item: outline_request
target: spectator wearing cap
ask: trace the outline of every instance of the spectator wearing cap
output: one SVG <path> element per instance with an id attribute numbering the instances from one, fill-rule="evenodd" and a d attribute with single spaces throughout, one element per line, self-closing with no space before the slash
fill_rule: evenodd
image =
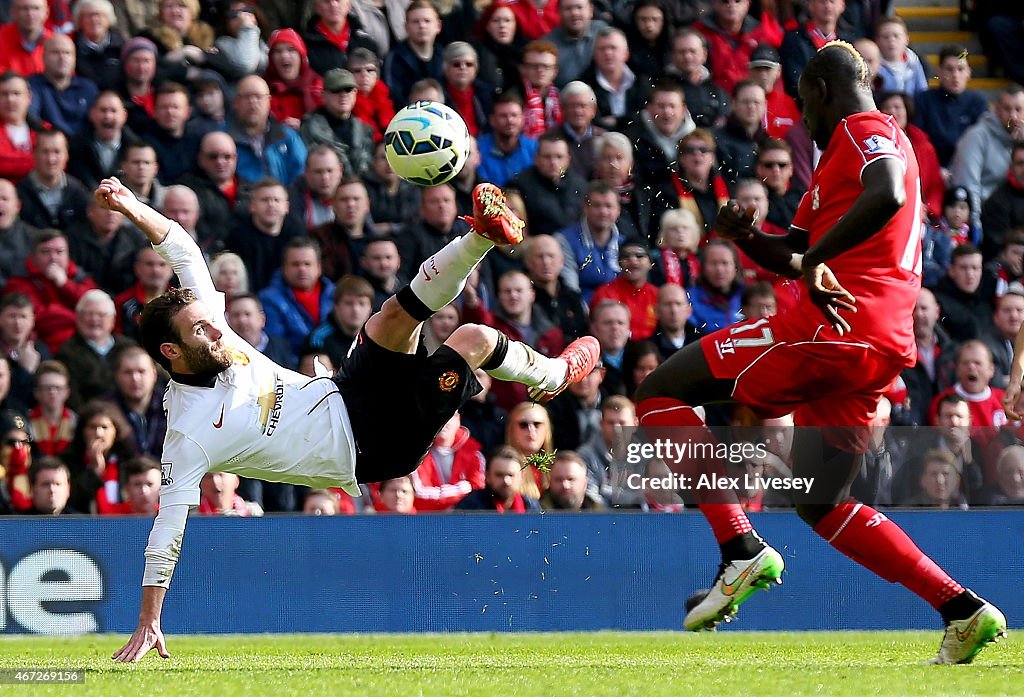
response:
<path id="1" fill-rule="evenodd" d="M 437 45 L 437 38 L 441 31 L 441 20 L 436 7 L 428 0 L 413 0 L 405 11 L 405 28 L 408 38 L 392 48 L 384 62 L 384 80 L 391 91 L 391 97 L 396 110 L 405 106 L 409 101 L 409 93 L 415 83 L 426 78 L 441 80 L 443 76 L 442 52 Z"/>
<path id="2" fill-rule="evenodd" d="M 980 231 L 972 224 L 973 208 L 969 191 L 964 187 L 959 186 L 949 189 L 944 195 L 942 205 L 942 214 L 935 226 L 947 235 L 950 239 L 953 247 L 968 243 L 979 245 L 982 237 Z"/>
<path id="3" fill-rule="evenodd" d="M 74 37 L 77 54 L 77 75 L 82 78 L 92 80 L 100 90 L 115 89 L 122 75 L 121 54 L 125 41 L 124 36 L 117 28 L 116 14 L 113 5 L 107 0 L 80 0 L 75 4 L 72 12 L 76 30 Z"/>
<path id="4" fill-rule="evenodd" d="M 9 71 L 0 75 L 0 145 L 0 176 L 16 183 L 28 174 L 34 165 L 33 152 L 39 123 L 29 115 L 31 96 L 27 81 L 16 73 Z"/>
<path id="5" fill-rule="evenodd" d="M 694 130 L 696 126 L 687 108 L 683 89 L 675 80 L 663 79 L 654 83 L 649 101 L 641 112 L 639 120 L 625 132 L 636 146 L 635 165 L 642 180 L 646 182 L 659 182 L 667 176 L 678 155 L 678 144 L 681 138 Z"/>
<path id="6" fill-rule="evenodd" d="M 594 59 L 581 78 L 595 89 L 599 116 L 596 121 L 599 125 L 611 129 L 621 130 L 633 122 L 646 103 L 650 90 L 649 76 L 635 74 L 628 66 L 629 50 L 625 35 L 620 29 L 608 27 L 599 31 L 595 40 Z"/>
<path id="7" fill-rule="evenodd" d="M 123 99 L 128 112 L 128 125 L 136 134 L 141 134 L 151 127 L 155 106 L 155 90 L 154 83 L 157 71 L 157 59 L 158 51 L 156 45 L 145 37 L 136 37 L 126 41 L 121 52 L 121 62 L 123 66 L 122 77 L 118 90 Z"/>
<path id="8" fill-rule="evenodd" d="M 536 138 L 546 131 L 561 124 L 563 120 L 558 88 L 552 84 L 557 71 L 558 59 L 558 48 L 549 42 L 535 40 L 524 46 L 524 59 L 521 73 L 524 98 L 524 135 Z"/>
<path id="9" fill-rule="evenodd" d="M 556 46 L 559 52 L 558 72 L 554 83 L 561 88 L 570 82 L 578 80 L 590 64 L 593 58 L 595 42 L 598 32 L 608 26 L 603 20 L 593 18 L 594 12 L 592 0 L 561 0 L 557 4 L 560 23 L 542 38 Z"/>
<path id="10" fill-rule="evenodd" d="M 44 40 L 43 56 L 44 70 L 27 78 L 33 98 L 30 113 L 35 117 L 50 124 L 70 137 L 78 133 L 86 122 L 89 109 L 97 97 L 99 91 L 94 81 L 75 75 L 76 59 L 75 44 L 69 36 L 57 34 Z"/>
<path id="11" fill-rule="evenodd" d="M 762 87 L 766 95 L 766 112 L 764 125 L 768 136 L 779 139 L 784 138 L 789 129 L 801 120 L 801 113 L 793 98 L 785 92 L 781 82 L 781 61 L 778 51 L 769 44 L 761 44 L 753 51 L 748 68 L 748 78 Z"/>
<path id="12" fill-rule="evenodd" d="M 1000 184 L 985 201 L 982 208 L 981 221 L 984 234 L 982 241 L 982 249 L 989 257 L 999 248 L 1008 231 L 1015 228 L 1024 227 L 1024 143 L 1016 143 L 1012 146 L 1010 164 L 1005 181 Z"/>
<path id="13" fill-rule="evenodd" d="M 309 51 L 309 61 L 314 70 L 322 76 L 335 67 L 346 67 L 349 53 L 358 48 L 366 48 L 379 55 L 379 47 L 364 27 L 356 13 L 352 12 L 352 0 L 315 0 L 314 5 L 315 14 L 309 19 L 302 36 Z"/>
<path id="14" fill-rule="evenodd" d="M 545 133 L 540 136 L 533 164 L 508 181 L 507 187 L 521 192 L 526 206 L 527 218 L 530 222 L 530 234 L 552 234 L 578 219 L 582 208 L 582 200 L 587 182 L 569 169 L 570 156 L 568 143 L 556 133 Z"/>
<path id="15" fill-rule="evenodd" d="M 705 16 L 696 26 L 707 40 L 709 57 L 715 82 L 728 92 L 732 91 L 737 82 L 746 78 L 751 55 L 758 45 L 765 43 L 778 45 L 777 29 L 764 25 L 749 14 L 751 0 L 715 0 L 712 12 Z"/>
<path id="16" fill-rule="evenodd" d="M 952 159 L 958 139 L 988 110 L 987 100 L 981 93 L 967 88 L 971 75 L 967 49 L 957 45 L 943 46 L 939 54 L 939 63 L 937 71 L 938 85 L 915 95 L 917 109 L 911 121 L 927 133 L 936 151 L 941 165 L 946 168 Z"/>
<path id="17" fill-rule="evenodd" d="M 137 136 L 126 127 L 128 113 L 120 96 L 114 91 L 106 90 L 101 92 L 89 110 L 87 122 L 78 134 L 70 138 L 68 146 L 69 151 L 68 174 L 77 178 L 89 189 L 95 188 L 102 179 L 113 175 L 117 170 L 121 157 L 128 145 L 137 141 Z"/>
<path id="18" fill-rule="evenodd" d="M 810 17 L 807 22 L 786 32 L 779 50 L 783 67 L 783 78 L 786 92 L 794 98 L 798 97 L 797 85 L 800 75 L 809 60 L 822 47 L 830 41 L 841 40 L 853 43 L 855 37 L 839 31 L 838 23 L 846 5 L 845 0 L 809 0 L 807 6 Z"/>
<path id="19" fill-rule="evenodd" d="M 754 81 L 745 79 L 736 83 L 732 94 L 733 112 L 728 118 L 725 125 L 714 133 L 720 170 L 732 188 L 740 179 L 753 177 L 759 144 L 768 136 L 763 128 L 766 112 L 766 97 L 764 89 Z"/>
<path id="20" fill-rule="evenodd" d="M 270 36 L 269 58 L 264 78 L 267 82 L 271 95 L 270 114 L 281 123 L 293 129 L 298 129 L 304 117 L 322 105 L 323 79 L 310 67 L 306 46 L 299 34 L 291 29 L 278 29 Z"/>
<path id="21" fill-rule="evenodd" d="M 10 6 L 11 23 L 0 25 L 0 74 L 9 70 L 26 77 L 43 71 L 43 43 L 53 33 L 45 27 L 49 12 L 49 6 L 46 0 L 13 0 Z"/>
<path id="22" fill-rule="evenodd" d="M 594 307 L 606 299 L 624 304 L 630 309 L 630 338 L 635 341 L 645 340 L 653 336 L 657 323 L 655 308 L 658 298 L 658 288 L 648 281 L 652 266 L 650 252 L 643 242 L 627 241 L 620 246 L 619 254 L 620 273 L 611 281 L 599 287 L 592 296 L 591 303 Z"/>
<path id="23" fill-rule="evenodd" d="M 524 107 L 521 97 L 512 90 L 501 93 L 497 98 L 489 118 L 491 131 L 478 139 L 481 162 L 478 171 L 479 177 L 500 187 L 504 187 L 508 180 L 530 165 L 537 153 L 537 141 L 523 135 L 524 115 Z"/>
<path id="24" fill-rule="evenodd" d="M 707 40 L 703 34 L 692 28 L 684 28 L 675 33 L 672 39 L 669 58 L 664 70 L 664 75 L 679 82 L 683 86 L 685 102 L 696 125 L 702 128 L 714 128 L 723 125 L 729 110 L 728 92 L 714 82 L 711 74 L 706 65 L 708 58 Z"/>
<path id="25" fill-rule="evenodd" d="M 349 69 L 355 80 L 357 88 L 356 100 L 353 115 L 371 127 L 376 142 L 381 142 L 388 126 L 395 115 L 395 111 L 388 86 L 380 77 L 380 62 L 378 56 L 368 49 L 360 48 L 354 50 L 349 57 Z M 473 116 L 461 111 L 468 126 Z M 448 55 L 447 48 L 444 55 Z"/>
<path id="26" fill-rule="evenodd" d="M 343 171 L 347 174 L 363 176 L 370 170 L 373 158 L 374 138 L 371 128 L 353 116 L 357 87 L 354 77 L 347 69 L 337 68 L 328 72 L 324 77 L 323 105 L 305 117 L 300 130 L 301 136 L 308 149 L 320 144 L 334 148 L 343 164 Z"/>
<path id="27" fill-rule="evenodd" d="M 463 116 L 471 136 L 476 137 L 489 130 L 488 118 L 493 104 L 494 87 L 479 78 L 479 60 L 477 52 L 470 43 L 462 41 L 456 41 L 446 47 L 442 56 L 444 73 L 442 83 L 446 104 Z"/>
<path id="28" fill-rule="evenodd" d="M 237 152 L 237 174 L 245 180 L 253 184 L 267 177 L 275 178 L 287 187 L 303 172 L 307 153 L 307 149 L 297 131 L 281 123 L 270 114 L 270 91 L 266 82 L 260 76 L 248 76 L 239 81 L 233 101 L 233 116 L 229 123 L 229 132 L 235 141 Z"/>
<path id="29" fill-rule="evenodd" d="M 1018 280 L 1008 285 L 1004 294 L 997 298 L 991 326 L 986 328 L 981 338 L 993 355 L 994 376 L 991 383 L 994 387 L 1005 389 L 1008 383 L 1012 365 L 1014 341 L 1024 321 L 1024 286 Z"/>

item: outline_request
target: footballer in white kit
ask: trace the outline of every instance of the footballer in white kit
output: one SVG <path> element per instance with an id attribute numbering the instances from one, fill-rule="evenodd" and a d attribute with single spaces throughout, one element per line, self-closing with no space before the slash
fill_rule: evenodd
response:
<path id="1" fill-rule="evenodd" d="M 147 303 L 140 322 L 140 335 L 147 352 L 171 373 L 164 401 L 169 425 L 163 451 L 160 505 L 145 552 L 142 606 L 138 627 L 113 659 L 133 663 L 155 648 L 165 658 L 169 656 L 160 626 L 161 609 L 181 548 L 189 510 L 200 503 L 199 481 L 207 471 L 226 471 L 253 478 L 318 487 L 338 487 L 358 497 L 358 482 L 372 482 L 407 475 L 417 468 L 436 434 L 462 404 L 481 389 L 472 371 L 479 367 L 496 378 L 524 383 L 536 399 L 547 400 L 592 372 L 601 352 L 593 336 L 575 340 L 556 358 L 546 357 L 488 326 L 461 325 L 438 350 L 428 355 L 420 343 L 421 323 L 458 296 L 472 271 L 495 244 L 517 244 L 523 240 L 523 224 L 507 207 L 500 189 L 488 183 L 474 189 L 474 216 L 467 218 L 471 231 L 449 243 L 422 264 L 414 280 L 387 301 L 364 325 L 350 354 L 335 376 L 321 375 L 311 378 L 281 367 L 258 352 L 230 329 L 224 319 L 225 297 L 216 289 L 197 244 L 181 227 L 143 203 L 116 179 L 105 179 L 94 193 L 100 205 L 121 212 L 134 223 L 171 265 L 182 285 Z"/>

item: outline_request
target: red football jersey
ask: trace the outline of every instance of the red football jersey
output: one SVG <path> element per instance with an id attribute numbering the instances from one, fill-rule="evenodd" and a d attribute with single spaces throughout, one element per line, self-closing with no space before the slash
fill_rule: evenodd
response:
<path id="1" fill-rule="evenodd" d="M 791 225 L 809 232 L 810 245 L 814 244 L 844 216 L 864 189 L 860 176 L 868 164 L 882 158 L 895 158 L 903 167 L 906 203 L 880 231 L 855 248 L 826 262 L 841 284 L 856 297 L 857 313 L 842 313 L 853 330 L 844 340 L 864 341 L 880 351 L 903 357 L 910 366 L 916 361 L 916 346 L 913 333 L 913 310 L 921 285 L 922 252 L 921 233 L 922 199 L 917 161 L 909 140 L 892 117 L 875 111 L 853 114 L 838 125 L 813 174 L 809 189 L 802 200 Z M 804 293 L 799 311 L 807 318 L 821 324 L 823 316 Z M 816 334 L 820 341 L 823 332 L 834 333 L 827 326 Z"/>

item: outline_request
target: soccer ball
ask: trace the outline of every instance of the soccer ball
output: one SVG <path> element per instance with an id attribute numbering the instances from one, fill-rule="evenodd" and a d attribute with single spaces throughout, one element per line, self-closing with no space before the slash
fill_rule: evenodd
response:
<path id="1" fill-rule="evenodd" d="M 420 101 L 402 108 L 391 121 L 385 133 L 385 154 L 390 165 L 399 177 L 414 184 L 427 187 L 441 184 L 448 181 L 461 171 L 466 162 L 470 146 L 470 137 L 467 126 L 459 114 L 444 104 L 428 101 Z"/>

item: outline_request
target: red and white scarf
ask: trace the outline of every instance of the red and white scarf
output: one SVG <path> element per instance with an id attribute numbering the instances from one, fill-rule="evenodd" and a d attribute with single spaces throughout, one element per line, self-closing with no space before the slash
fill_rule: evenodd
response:
<path id="1" fill-rule="evenodd" d="M 552 85 L 548 86 L 542 95 L 541 91 L 530 85 L 528 81 L 524 81 L 525 102 L 523 135 L 532 138 L 536 138 L 553 126 L 561 124 L 563 120 L 558 89 Z"/>

